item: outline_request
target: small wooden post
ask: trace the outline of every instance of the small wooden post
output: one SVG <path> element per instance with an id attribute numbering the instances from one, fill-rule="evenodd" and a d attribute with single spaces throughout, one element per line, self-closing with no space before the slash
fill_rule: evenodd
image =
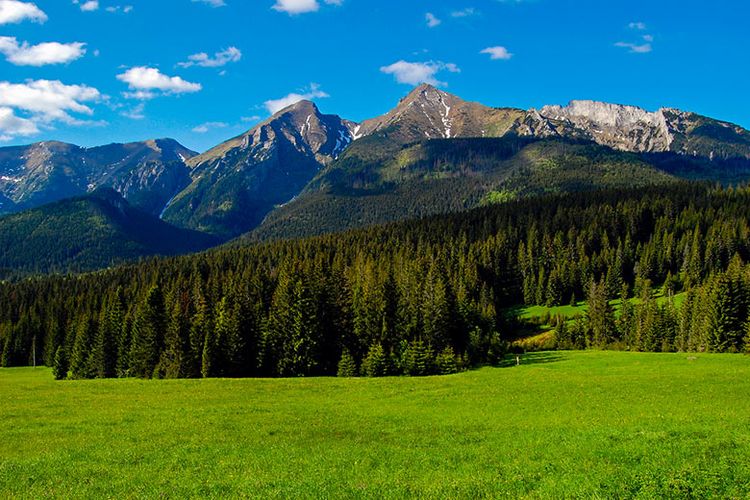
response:
<path id="1" fill-rule="evenodd" d="M 32 352 L 33 364 L 33 368 L 37 367 L 36 366 L 36 335 L 34 335 L 32 341 Z"/>
<path id="2" fill-rule="evenodd" d="M 516 366 L 520 366 L 520 357 L 518 354 L 516 357 Z"/>

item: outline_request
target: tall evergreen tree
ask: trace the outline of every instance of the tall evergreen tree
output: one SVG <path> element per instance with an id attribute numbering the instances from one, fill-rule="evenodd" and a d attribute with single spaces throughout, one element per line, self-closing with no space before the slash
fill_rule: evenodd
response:
<path id="1" fill-rule="evenodd" d="M 352 355 L 350 354 L 348 350 L 343 350 L 340 360 L 338 364 L 337 377 L 356 377 L 358 372 L 356 362 Z"/>
<path id="2" fill-rule="evenodd" d="M 163 346 L 167 322 L 164 298 L 162 291 L 157 285 L 149 290 L 144 302 L 141 304 L 134 323 L 132 343 L 130 355 L 131 375 L 142 378 L 149 378 L 154 376 Z"/>
<path id="3" fill-rule="evenodd" d="M 616 339 L 615 315 L 614 311 L 609 303 L 605 280 L 598 283 L 592 282 L 589 289 L 588 300 L 587 298 L 588 308 L 587 315 L 589 328 L 591 333 L 590 340 L 590 344 L 595 347 L 601 348 Z"/>
<path id="4" fill-rule="evenodd" d="M 59 346 L 56 351 L 54 358 L 53 374 L 56 380 L 62 380 L 68 377 L 69 368 L 67 355 L 65 351 L 63 346 Z"/>

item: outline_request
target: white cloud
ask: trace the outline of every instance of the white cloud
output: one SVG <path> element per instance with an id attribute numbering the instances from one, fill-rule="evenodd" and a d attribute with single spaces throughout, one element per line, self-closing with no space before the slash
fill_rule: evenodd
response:
<path id="1" fill-rule="evenodd" d="M 650 34 L 641 34 L 639 36 L 641 40 L 634 42 L 626 42 L 622 41 L 615 44 L 616 47 L 629 49 L 629 53 L 642 54 L 649 53 L 653 51 L 654 36 Z M 638 21 L 636 22 L 632 22 L 628 24 L 628 29 L 636 31 L 643 31 L 647 30 L 647 25 L 643 22 Z"/>
<path id="2" fill-rule="evenodd" d="M 5 55 L 7 61 L 15 65 L 22 66 L 38 66 L 67 63 L 80 58 L 86 53 L 85 44 L 78 42 L 65 44 L 56 42 L 49 42 L 36 45 L 29 45 L 27 42 L 19 43 L 15 37 L 0 37 L 0 54 Z"/>
<path id="3" fill-rule="evenodd" d="M 490 59 L 495 60 L 509 60 L 514 56 L 505 47 L 501 46 L 495 46 L 483 49 L 480 53 L 490 55 Z"/>
<path id="4" fill-rule="evenodd" d="M 221 122 L 207 122 L 193 128 L 191 132 L 202 134 L 206 133 L 213 129 L 218 129 L 225 128 L 229 126 L 227 123 Z"/>
<path id="5" fill-rule="evenodd" d="M 39 132 L 37 125 L 31 120 L 19 117 L 15 115 L 14 110 L 8 107 L 0 107 L 0 140 L 10 140 L 16 136 L 28 136 L 36 134 Z"/>
<path id="6" fill-rule="evenodd" d="M 444 70 L 455 73 L 460 72 L 460 69 L 454 63 L 444 63 L 439 61 L 419 62 L 409 62 L 401 60 L 390 65 L 381 67 L 380 71 L 384 73 L 393 75 L 398 83 L 413 85 L 418 85 L 422 83 L 426 83 L 437 86 L 443 86 L 447 85 L 445 82 L 439 81 L 436 77 L 438 73 Z"/>
<path id="7" fill-rule="evenodd" d="M 443 22 L 432 13 L 428 12 L 425 16 L 426 21 L 429 28 L 432 28 L 437 26 L 441 24 Z"/>
<path id="8" fill-rule="evenodd" d="M 319 85 L 315 83 L 311 83 L 308 89 L 307 89 L 301 93 L 291 93 L 281 98 L 266 101 L 264 104 L 269 113 L 274 114 L 279 111 L 300 101 L 305 100 L 310 100 L 318 98 L 326 98 L 331 96 L 319 89 Z"/>
<path id="9" fill-rule="evenodd" d="M 276 0 L 276 2 L 271 8 L 280 12 L 285 12 L 291 15 L 313 12 L 319 11 L 320 7 L 318 0 Z M 337 6 L 341 6 L 343 4 L 343 0 L 323 0 L 325 4 Z"/>
<path id="10" fill-rule="evenodd" d="M 149 91 L 141 90 L 130 92 L 123 92 L 123 96 L 128 99 L 145 100 L 150 100 L 156 98 L 157 94 L 153 92 Z"/>
<path id="11" fill-rule="evenodd" d="M 172 77 L 165 75 L 155 68 L 143 67 L 134 67 L 117 76 L 117 79 L 128 84 L 129 88 L 135 92 L 125 93 L 126 97 L 141 99 L 148 99 L 156 96 L 155 91 L 160 91 L 167 94 L 177 94 L 198 92 L 203 88 L 200 84 L 187 81 L 177 76 Z"/>
<path id="12" fill-rule="evenodd" d="M 87 125 L 100 123 L 77 119 L 71 114 L 93 115 L 93 111 L 86 103 L 99 101 L 102 97 L 97 89 L 84 85 L 66 85 L 59 81 L 39 80 L 29 80 L 21 84 L 0 81 L 0 133 L 7 138 L 30 135 L 38 132 L 41 127 L 50 127 L 56 122 L 62 122 L 71 125 Z"/>
<path id="13" fill-rule="evenodd" d="M 457 18 L 461 18 L 473 16 L 473 15 L 477 14 L 476 10 L 475 9 L 470 7 L 471 8 L 467 8 L 460 10 L 451 12 L 451 17 Z"/>
<path id="14" fill-rule="evenodd" d="M 245 116 L 241 117 L 241 121 L 246 123 L 249 122 L 256 122 L 260 120 L 262 118 L 261 117 L 257 115 L 253 115 L 251 116 Z"/>
<path id="15" fill-rule="evenodd" d="M 120 5 L 116 6 L 112 6 L 106 7 L 106 11 L 110 13 L 119 13 L 121 12 L 126 14 L 131 12 L 133 10 L 133 6 L 131 5 L 119 6 Z"/>
<path id="16" fill-rule="evenodd" d="M 210 56 L 206 53 L 198 53 L 189 56 L 187 62 L 178 63 L 178 66 L 186 68 L 196 65 L 202 67 L 222 67 L 229 63 L 241 61 L 242 53 L 237 47 L 229 47 L 228 49 L 215 53 L 213 57 Z"/>
<path id="17" fill-rule="evenodd" d="M 226 3 L 222 0 L 192 0 L 193 2 L 204 3 L 209 5 L 215 8 L 220 7 L 226 6 Z"/>
<path id="18" fill-rule="evenodd" d="M 48 121 L 57 120 L 72 122 L 76 121 L 70 116 L 69 112 L 92 115 L 93 111 L 84 103 L 98 100 L 102 97 L 97 89 L 84 85 L 66 85 L 59 81 L 39 80 L 30 80 L 23 84 L 15 84 L 7 82 L 0 82 L 0 105 L 27 111 Z"/>
<path id="19" fill-rule="evenodd" d="M 653 48 L 652 44 L 648 42 L 642 44 L 623 42 L 619 42 L 614 45 L 617 47 L 630 49 L 629 50 L 630 53 L 636 53 L 641 54 L 648 53 L 652 52 Z"/>
<path id="20" fill-rule="evenodd" d="M 73 4 L 79 5 L 81 11 L 90 12 L 98 10 L 100 6 L 98 0 L 86 0 L 88 1 L 73 0 Z"/>
<path id="21" fill-rule="evenodd" d="M 120 114 L 125 117 L 135 120 L 141 120 L 145 118 L 144 110 L 146 105 L 142 102 L 127 110 L 121 112 Z"/>
<path id="22" fill-rule="evenodd" d="M 48 18 L 46 14 L 33 3 L 23 2 L 16 0 L 0 0 L 0 25 L 12 23 L 18 23 L 25 20 L 29 20 L 40 23 L 46 22 Z"/>

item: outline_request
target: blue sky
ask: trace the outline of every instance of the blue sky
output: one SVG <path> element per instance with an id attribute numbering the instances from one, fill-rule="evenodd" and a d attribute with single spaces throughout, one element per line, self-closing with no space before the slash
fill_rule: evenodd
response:
<path id="1" fill-rule="evenodd" d="M 358 121 L 387 112 L 419 80 L 429 80 L 462 97 L 494 106 L 535 107 L 585 98 L 637 105 L 653 110 L 665 106 L 681 108 L 750 127 L 748 34 L 749 4 L 743 0 L 692 1 L 688 0 L 211 0 L 0 0 L 0 146 L 54 139 L 88 146 L 169 136 L 200 152 L 251 127 L 290 95 L 311 96 L 323 111 Z"/>

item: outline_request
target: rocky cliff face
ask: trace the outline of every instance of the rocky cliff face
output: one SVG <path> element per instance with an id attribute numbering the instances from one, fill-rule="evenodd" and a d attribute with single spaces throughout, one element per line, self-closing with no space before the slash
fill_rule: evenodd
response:
<path id="1" fill-rule="evenodd" d="M 673 140 L 669 125 L 662 111 L 649 112 L 635 106 L 624 106 L 592 101 L 573 101 L 567 107 L 555 106 L 544 106 L 538 114 L 548 125 L 562 136 L 572 135 L 587 139 L 622 151 L 641 152 L 658 152 L 669 151 Z"/>
<path id="2" fill-rule="evenodd" d="M 652 112 L 636 107 L 592 101 L 573 101 L 566 106 L 546 106 L 538 110 L 530 110 L 523 119 L 514 126 L 513 130 L 520 135 L 528 135 L 536 137 L 554 137 L 587 140 L 622 151 L 641 153 L 671 153 L 704 157 L 709 159 L 750 158 L 750 133 L 735 125 L 671 108 L 664 108 Z"/>

